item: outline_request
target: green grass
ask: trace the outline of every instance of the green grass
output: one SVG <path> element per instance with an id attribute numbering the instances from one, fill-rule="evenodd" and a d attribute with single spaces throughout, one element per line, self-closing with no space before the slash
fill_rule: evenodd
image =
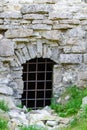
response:
<path id="1" fill-rule="evenodd" d="M 8 121 L 0 117 L 0 130 L 9 130 L 8 125 Z"/>
<path id="2" fill-rule="evenodd" d="M 81 118 L 79 119 L 75 122 L 73 123 L 75 124 L 72 124 L 69 126 L 65 128 L 61 128 L 58 130 L 87 130 L 87 119 L 85 118 Z"/>
<path id="3" fill-rule="evenodd" d="M 1 99 L 0 104 L 0 109 L 6 112 L 9 111 L 9 107 L 8 106 L 3 99 L 2 101 Z"/>
<path id="4" fill-rule="evenodd" d="M 38 125 L 31 125 L 27 127 L 25 126 L 21 127 L 20 130 L 47 130 L 47 129 L 42 127 Z"/>
<path id="5" fill-rule="evenodd" d="M 68 95 L 70 96 L 70 98 L 66 103 L 65 101 L 62 105 L 62 103 L 60 104 L 56 104 L 52 102 L 51 104 L 51 108 L 55 110 L 56 114 L 57 112 L 59 116 L 64 117 L 74 115 L 77 113 L 81 106 L 82 102 L 82 98 L 86 96 L 87 96 L 87 88 L 85 89 L 80 89 L 76 86 L 71 86 L 69 87 L 68 87 L 61 97 L 62 98 L 63 98 Z"/>

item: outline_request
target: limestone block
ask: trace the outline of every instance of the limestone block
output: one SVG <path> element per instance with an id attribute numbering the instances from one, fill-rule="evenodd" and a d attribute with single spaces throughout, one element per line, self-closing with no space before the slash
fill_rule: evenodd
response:
<path id="1" fill-rule="evenodd" d="M 14 57 L 14 62 L 15 60 L 14 64 L 15 62 L 16 67 L 21 66 L 21 63 L 16 55 Z"/>
<path id="2" fill-rule="evenodd" d="M 81 12 L 79 12 L 75 14 L 73 18 L 81 20 L 83 20 L 87 19 L 87 14 L 85 12 L 84 14 Z"/>
<path id="3" fill-rule="evenodd" d="M 3 10 L 3 7 L 1 5 L 0 7 L 0 12 L 4 11 Z"/>
<path id="4" fill-rule="evenodd" d="M 0 84 L 0 94 L 8 95 L 12 96 L 13 95 L 13 91 L 12 88 L 9 87 L 3 84 Z"/>
<path id="5" fill-rule="evenodd" d="M 37 57 L 42 57 L 42 42 L 41 41 L 37 41 Z"/>
<path id="6" fill-rule="evenodd" d="M 43 47 L 43 58 L 52 58 L 52 51 L 50 45 L 44 44 Z"/>
<path id="7" fill-rule="evenodd" d="M 56 0 L 34 0 L 34 3 L 41 3 L 39 4 L 44 3 L 54 4 L 54 3 L 58 1 Z"/>
<path id="8" fill-rule="evenodd" d="M 82 62 L 82 54 L 60 54 L 60 63 L 73 64 L 83 63 Z"/>
<path id="9" fill-rule="evenodd" d="M 11 18 L 18 19 L 22 18 L 22 16 L 20 12 L 18 11 L 8 11 L 0 13 L 0 18 Z"/>
<path id="10" fill-rule="evenodd" d="M 40 19 L 44 19 L 45 18 L 44 15 L 40 14 L 26 14 L 22 17 L 25 19 L 30 19 L 28 20 L 36 19 L 36 20 Z"/>
<path id="11" fill-rule="evenodd" d="M 87 63 L 87 53 L 85 54 L 84 55 L 84 63 Z"/>
<path id="12" fill-rule="evenodd" d="M 53 84 L 56 85 L 57 85 L 62 82 L 62 72 L 63 74 L 61 67 L 56 65 L 54 65 L 53 72 Z"/>
<path id="13" fill-rule="evenodd" d="M 77 46 L 65 46 L 64 48 L 64 52 L 67 53 L 86 53 L 86 46 L 82 44 L 83 45 Z"/>
<path id="14" fill-rule="evenodd" d="M 21 11 L 23 14 L 34 13 L 43 13 L 41 14 L 45 13 L 48 13 L 53 10 L 53 9 L 52 5 L 46 4 L 47 5 L 39 4 L 30 4 L 32 5 L 27 5 L 23 6 L 23 9 L 22 7 Z"/>
<path id="15" fill-rule="evenodd" d="M 0 33 L 0 39 L 4 38 L 3 37 L 2 33 L 1 35 Z"/>
<path id="16" fill-rule="evenodd" d="M 30 55 L 29 55 L 27 47 L 25 46 L 26 47 L 22 48 L 22 50 L 26 60 L 29 60 L 30 59 Z"/>
<path id="17" fill-rule="evenodd" d="M 6 32 L 6 30 L 11 28 L 13 26 L 9 25 L 5 25 L 1 24 L 0 26 L 0 30 L 5 30 Z"/>
<path id="18" fill-rule="evenodd" d="M 21 55 L 19 50 L 21 49 L 17 50 L 19 51 L 15 51 L 16 57 L 17 55 L 19 62 L 20 60 L 21 65 L 23 62 L 23 60 L 22 55 Z"/>
<path id="19" fill-rule="evenodd" d="M 32 26 L 31 24 L 31 29 L 38 30 L 51 30 L 52 26 L 51 25 L 43 24 L 33 24 Z"/>
<path id="20" fill-rule="evenodd" d="M 73 17 L 72 13 L 69 11 L 62 10 L 64 11 L 59 10 L 57 11 L 52 11 L 54 12 L 50 11 L 49 15 L 49 19 L 53 19 L 51 20 L 57 19 L 55 20 L 60 19 L 58 20 L 63 19 L 72 19 Z"/>
<path id="21" fill-rule="evenodd" d="M 65 30 L 66 29 L 70 29 L 74 28 L 74 25 L 64 24 L 54 24 L 53 27 L 53 29 L 61 29 Z"/>
<path id="22" fill-rule="evenodd" d="M 73 25 L 77 25 L 81 23 L 81 22 L 83 22 L 78 19 L 66 19 L 64 20 L 62 19 L 58 21 L 60 22 L 58 23 L 62 24 L 66 24 L 70 25 L 68 24 Z"/>
<path id="23" fill-rule="evenodd" d="M 10 56 L 14 55 L 14 42 L 10 41 L 12 40 L 6 39 L 2 39 L 0 42 L 0 56 L 7 56 L 5 57 Z"/>
<path id="24" fill-rule="evenodd" d="M 4 20 L 0 19 L 0 24 L 3 24 L 3 21 Z"/>
<path id="25" fill-rule="evenodd" d="M 24 4 L 28 4 L 33 3 L 33 0 L 19 0 L 19 3 Z"/>
<path id="26" fill-rule="evenodd" d="M 27 47 L 31 58 L 35 58 L 36 57 L 36 53 L 33 46 L 30 44 L 28 44 Z"/>
<path id="27" fill-rule="evenodd" d="M 50 20 L 46 19 L 47 20 L 44 19 L 42 20 L 33 20 L 32 23 L 35 24 L 37 23 L 41 24 L 45 24 L 52 25 L 54 23 Z"/>
<path id="28" fill-rule="evenodd" d="M 33 34 L 33 30 L 31 29 L 23 28 L 20 28 L 16 29 L 8 29 L 10 30 L 6 31 L 5 36 L 8 38 L 23 38 L 26 37 L 24 38 L 31 36 Z"/>
<path id="29" fill-rule="evenodd" d="M 71 28 L 68 32 L 67 30 L 66 37 L 68 36 L 70 38 L 76 38 L 76 37 L 80 38 L 80 39 L 84 37 L 86 33 L 79 25 L 78 27 L 76 27 L 72 29 Z"/>
<path id="30" fill-rule="evenodd" d="M 55 63 L 59 63 L 59 56 L 60 50 L 59 52 L 58 46 L 54 46 L 52 47 L 51 48 L 51 54 L 52 52 L 51 58 L 54 62 L 55 60 Z"/>
<path id="31" fill-rule="evenodd" d="M 86 80 L 87 82 L 87 71 L 83 72 L 79 72 L 78 75 L 78 79 L 80 80 L 84 80 L 85 81 Z"/>
<path id="32" fill-rule="evenodd" d="M 15 81 L 17 84 L 18 89 L 22 91 L 20 92 L 23 93 L 23 88 L 24 84 L 22 79 L 20 77 L 19 79 L 15 79 Z"/>
<path id="33" fill-rule="evenodd" d="M 61 41 L 62 37 L 62 33 L 60 31 L 54 30 L 49 31 L 43 32 L 42 36 L 47 39 L 50 40 L 54 40 Z"/>

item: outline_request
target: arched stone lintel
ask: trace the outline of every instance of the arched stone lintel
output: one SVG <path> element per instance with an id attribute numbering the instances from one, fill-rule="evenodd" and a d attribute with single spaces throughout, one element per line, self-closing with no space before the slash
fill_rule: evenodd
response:
<path id="1" fill-rule="evenodd" d="M 42 58 L 40 57 L 44 58 L 48 58 L 52 60 L 56 63 L 59 63 L 59 50 L 57 45 L 56 47 L 51 45 L 51 46 L 47 44 L 38 43 L 40 44 L 37 43 L 36 45 L 32 44 L 26 44 L 23 48 L 19 48 L 16 50 L 15 51 L 14 61 L 15 63 L 15 67 L 19 67 L 23 64 L 27 62 L 26 61 L 36 58 Z"/>

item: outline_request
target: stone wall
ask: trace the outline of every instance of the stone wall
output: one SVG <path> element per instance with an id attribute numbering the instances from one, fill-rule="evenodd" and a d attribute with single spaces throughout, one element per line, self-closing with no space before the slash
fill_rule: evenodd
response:
<path id="1" fill-rule="evenodd" d="M 23 92 L 22 68 L 22 64 L 29 60 L 37 57 L 48 58 L 52 60 L 56 63 L 53 70 L 53 91 L 54 97 L 58 98 L 65 87 L 74 84 L 84 88 L 87 84 L 87 4 L 78 0 L 14 0 L 3 0 L 3 2 L 0 1 L 0 99 L 4 99 L 8 101 L 14 100 L 15 103 L 20 99 Z"/>

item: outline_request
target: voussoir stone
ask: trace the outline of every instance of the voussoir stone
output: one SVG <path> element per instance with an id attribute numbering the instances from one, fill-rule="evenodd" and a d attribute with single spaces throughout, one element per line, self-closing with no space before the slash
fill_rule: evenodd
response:
<path id="1" fill-rule="evenodd" d="M 20 28 L 16 29 L 8 29 L 10 30 L 6 31 L 5 36 L 8 38 L 23 38 L 31 36 L 33 34 L 33 30 L 31 29 L 23 28 Z"/>
<path id="2" fill-rule="evenodd" d="M 14 42 L 10 41 L 12 40 L 6 39 L 2 39 L 0 42 L 0 56 L 10 56 L 14 55 Z"/>
<path id="3" fill-rule="evenodd" d="M 46 4 L 47 5 L 39 4 L 30 4 L 32 5 L 27 5 L 23 6 L 23 9 L 22 7 L 21 11 L 23 14 L 34 13 L 43 13 L 41 14 L 45 13 L 48 13 L 53 10 L 53 9 L 52 5 Z"/>

